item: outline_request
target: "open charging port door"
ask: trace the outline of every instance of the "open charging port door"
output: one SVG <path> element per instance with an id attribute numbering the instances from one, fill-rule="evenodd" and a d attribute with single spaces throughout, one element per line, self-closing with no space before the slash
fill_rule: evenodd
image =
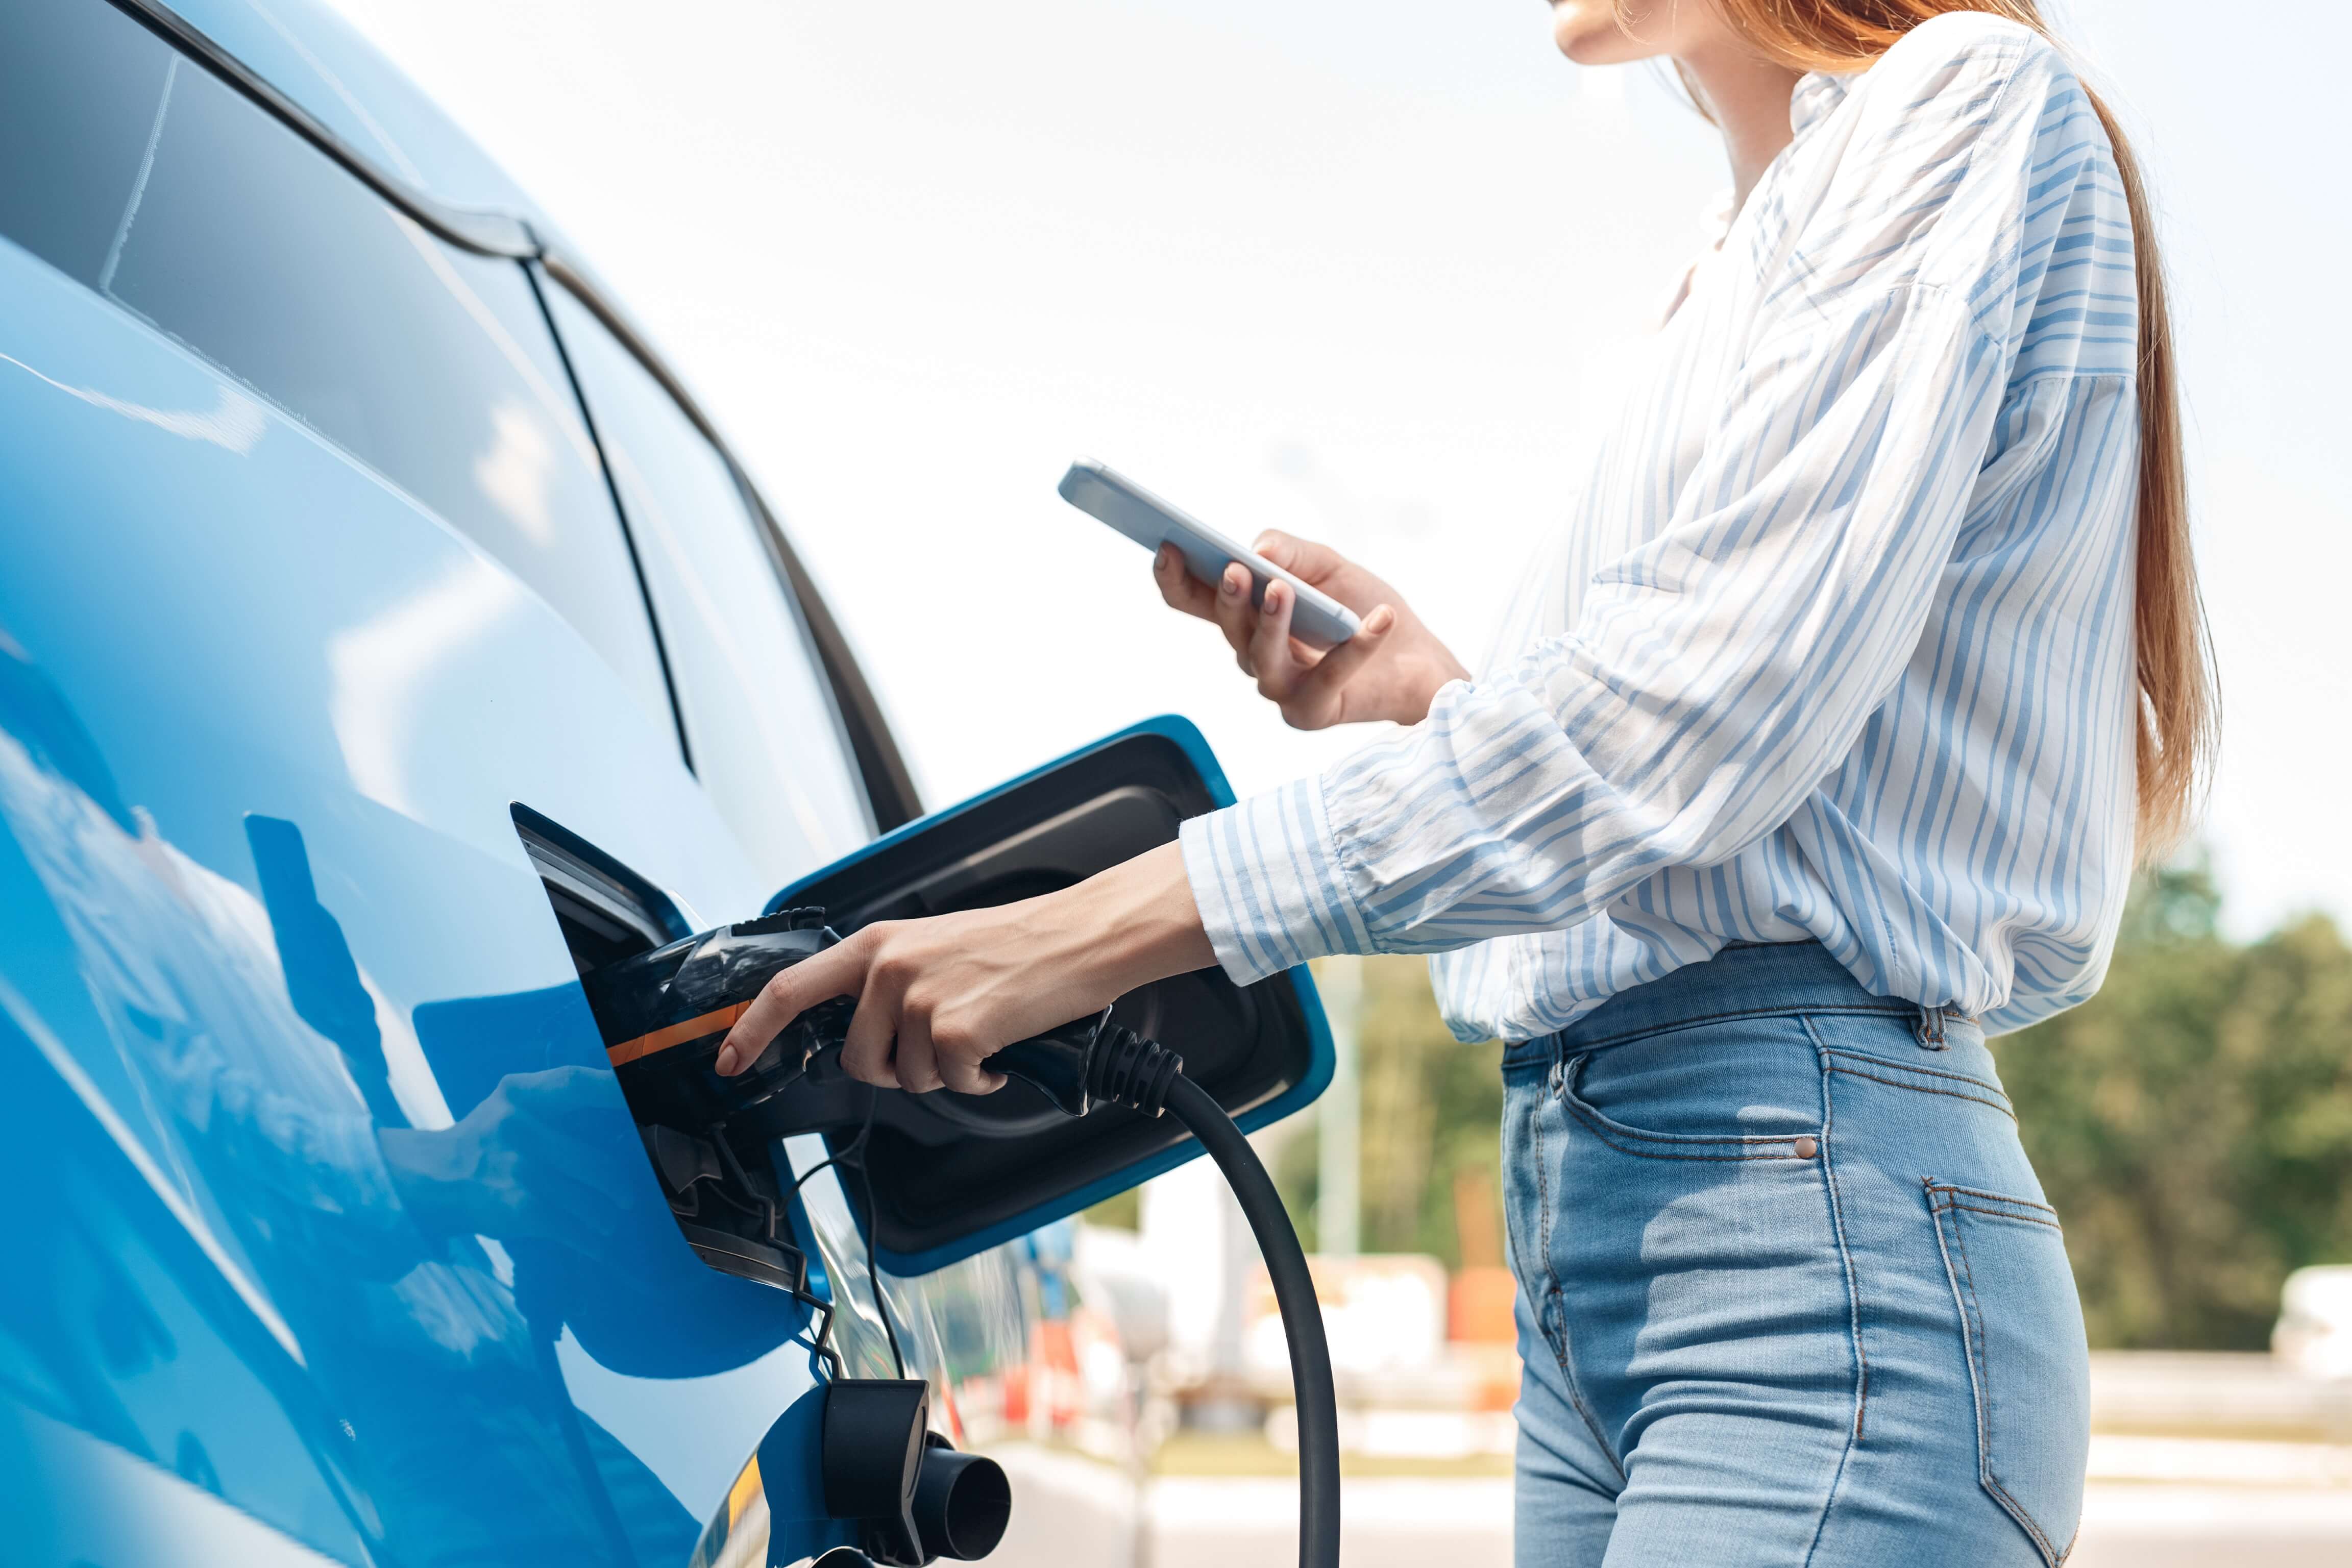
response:
<path id="1" fill-rule="evenodd" d="M 767 909 L 823 908 L 827 924 L 845 937 L 866 924 L 1001 904 L 1057 889 L 1176 838 L 1181 821 L 1233 803 L 1233 795 L 1202 735 L 1185 720 L 1161 716 L 1109 737 L 965 803 L 922 817 L 778 893 Z M 1175 1122 L 1111 1107 L 1075 1121 L 1016 1080 L 990 1096 L 881 1094 L 866 1163 L 874 1186 L 876 1245 L 884 1267 L 902 1276 L 927 1272 L 1092 1205 L 1196 1155 L 1200 1149 Z M 1334 1058 L 1324 1016 L 1303 968 L 1244 988 L 1214 967 L 1158 982 L 1120 1000 L 1113 1019 L 1183 1054 L 1186 1072 L 1248 1131 L 1306 1106 L 1328 1084 Z M 867 1112 L 869 1090 L 839 1078 L 802 1083 L 759 1108 L 762 1131 L 774 1136 L 819 1130 L 837 1148 L 856 1133 Z"/>

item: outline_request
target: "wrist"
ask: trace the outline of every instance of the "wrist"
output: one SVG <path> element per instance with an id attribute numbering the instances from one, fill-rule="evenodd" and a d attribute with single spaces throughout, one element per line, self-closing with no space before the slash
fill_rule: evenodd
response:
<path id="1" fill-rule="evenodd" d="M 1472 675 L 1450 648 L 1424 627 L 1417 627 L 1413 644 L 1402 651 L 1405 656 L 1400 662 L 1397 710 L 1383 716 L 1408 727 L 1424 721 L 1442 689 L 1452 682 L 1471 680 Z"/>
<path id="2" fill-rule="evenodd" d="M 1468 672 L 1449 658 L 1433 664 L 1417 683 L 1410 701 L 1401 702 L 1396 711 L 1382 716 L 1407 727 L 1418 724 L 1427 718 L 1438 696 L 1447 685 L 1471 679 Z"/>

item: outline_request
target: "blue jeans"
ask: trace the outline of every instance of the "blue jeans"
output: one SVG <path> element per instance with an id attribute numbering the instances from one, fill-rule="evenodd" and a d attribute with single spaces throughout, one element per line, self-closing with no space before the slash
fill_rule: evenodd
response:
<path id="1" fill-rule="evenodd" d="M 2045 1204 L 1979 1028 L 1965 1019 L 1869 994 L 1818 944 L 1742 946 L 1615 998 L 1564 1033 L 1507 1049 L 1504 1165 L 1523 1360 L 1515 1534 L 1519 1568 L 2055 1568 L 2071 1547 L 2080 1512 L 2087 1449 L 2087 1359 L 2082 1319 L 2055 1213 Z"/>

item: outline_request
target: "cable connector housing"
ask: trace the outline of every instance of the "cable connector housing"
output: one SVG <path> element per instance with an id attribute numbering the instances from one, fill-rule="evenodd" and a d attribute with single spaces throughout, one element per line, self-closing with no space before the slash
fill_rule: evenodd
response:
<path id="1" fill-rule="evenodd" d="M 1105 1021 L 1097 1036 L 1088 1059 L 1087 1089 L 1095 1100 L 1120 1105 L 1153 1118 L 1162 1116 L 1170 1087 L 1184 1071 L 1181 1055 L 1120 1025 Z"/>

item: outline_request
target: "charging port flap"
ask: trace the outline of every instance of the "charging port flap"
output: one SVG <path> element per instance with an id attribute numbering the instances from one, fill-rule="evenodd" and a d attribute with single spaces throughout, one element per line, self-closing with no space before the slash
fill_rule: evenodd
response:
<path id="1" fill-rule="evenodd" d="M 784 890 L 768 910 L 823 908 L 826 923 L 844 936 L 874 921 L 913 918 L 995 905 L 1058 889 L 1174 838 L 1181 821 L 1233 803 L 1233 795 L 1204 739 L 1188 721 L 1162 716 L 1117 734 L 966 803 L 918 819 Z M 876 1243 L 885 1267 L 904 1276 L 927 1272 L 1119 1193 L 1201 1152 L 1179 1125 L 1112 1107 L 1073 1121 L 1018 1080 L 990 1096 L 881 1094 L 866 1161 L 874 1185 Z M 1215 967 L 1157 983 L 1119 1001 L 1114 1018 L 1183 1054 L 1186 1075 L 1213 1096 L 1247 1131 L 1307 1105 L 1329 1081 L 1334 1057 L 1323 1014 L 1303 968 L 1242 988 Z M 822 1131 L 837 1148 L 856 1134 L 867 1112 L 868 1090 L 841 1079 L 799 1085 L 759 1109 L 763 1134 Z"/>

